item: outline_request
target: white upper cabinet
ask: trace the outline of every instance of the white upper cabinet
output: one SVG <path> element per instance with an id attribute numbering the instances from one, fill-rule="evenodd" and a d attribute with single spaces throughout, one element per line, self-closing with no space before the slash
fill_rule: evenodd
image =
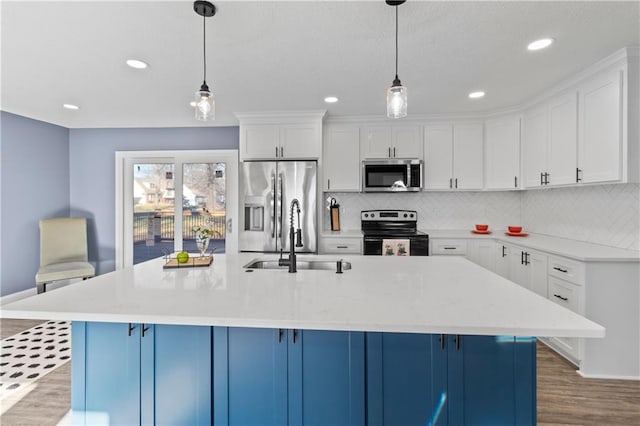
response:
<path id="1" fill-rule="evenodd" d="M 422 158 L 422 136 L 420 126 L 365 126 L 361 128 L 360 136 L 361 150 L 362 158 L 370 159 L 381 158 Z"/>
<path id="2" fill-rule="evenodd" d="M 318 112 L 282 114 L 237 114 L 240 122 L 240 160 L 305 159 L 319 159 L 322 152 L 322 120 L 325 111 Z"/>
<path id="3" fill-rule="evenodd" d="M 579 87 L 579 108 L 580 114 L 578 140 L 578 177 L 580 181 L 585 183 L 598 182 L 617 181 L 622 179 L 623 145 L 623 123 L 622 82 L 623 70 L 617 69 L 601 75 Z"/>
<path id="4" fill-rule="evenodd" d="M 437 125 L 425 127 L 424 153 L 425 157 L 424 174 L 424 189 L 481 189 L 483 184 L 483 129 L 482 124 L 455 124 L 453 125 Z"/>
<path id="5" fill-rule="evenodd" d="M 327 126 L 325 129 L 325 137 L 323 163 L 324 176 L 323 191 L 360 191 L 360 185 L 359 129 L 357 126 Z"/>
<path id="6" fill-rule="evenodd" d="M 562 185 L 575 183 L 577 160 L 577 99 L 576 92 L 554 98 L 543 106 L 525 113 L 523 120 L 523 186 L 527 188 L 551 185 Z"/>
<path id="7" fill-rule="evenodd" d="M 520 116 L 510 116 L 498 119 L 488 120 L 485 124 L 485 167 L 486 173 L 485 188 L 490 189 L 517 189 L 520 167 Z"/>

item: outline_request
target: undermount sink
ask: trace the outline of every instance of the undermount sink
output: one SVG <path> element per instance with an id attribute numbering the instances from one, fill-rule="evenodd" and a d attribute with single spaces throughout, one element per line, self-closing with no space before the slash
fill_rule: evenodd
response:
<path id="1" fill-rule="evenodd" d="M 337 271 L 338 262 L 342 262 L 342 270 L 351 270 L 351 264 L 352 263 L 340 260 L 316 260 L 298 259 L 296 263 L 298 270 L 328 270 Z M 263 259 L 257 258 L 244 265 L 243 268 L 252 270 L 255 269 L 277 269 L 288 270 L 288 265 L 280 265 L 278 259 Z"/>

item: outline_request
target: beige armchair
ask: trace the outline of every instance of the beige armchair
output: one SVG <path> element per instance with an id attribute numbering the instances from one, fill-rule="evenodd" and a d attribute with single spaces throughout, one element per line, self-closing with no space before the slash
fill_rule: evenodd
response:
<path id="1" fill-rule="evenodd" d="M 95 269 L 88 261 L 87 236 L 87 226 L 85 218 L 54 218 L 40 220 L 40 267 L 35 277 L 38 294 L 46 291 L 46 285 L 54 281 L 77 278 L 87 279 L 95 276 Z"/>

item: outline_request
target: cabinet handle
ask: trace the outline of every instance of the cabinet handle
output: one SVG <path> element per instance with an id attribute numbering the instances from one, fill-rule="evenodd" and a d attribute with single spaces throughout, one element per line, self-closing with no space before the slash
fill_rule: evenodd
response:
<path id="1" fill-rule="evenodd" d="M 280 147 L 280 157 L 284 157 L 284 148 L 282 147 Z"/>
<path id="2" fill-rule="evenodd" d="M 275 150 L 275 157 L 278 158 L 278 148 L 276 145 Z"/>
<path id="3" fill-rule="evenodd" d="M 503 244 L 502 246 L 502 257 L 504 258 L 506 255 L 505 250 L 506 252 L 506 248 Z"/>
<path id="4" fill-rule="evenodd" d="M 135 328 L 135 327 L 132 323 L 128 323 L 128 335 L 129 337 L 132 336 L 132 333 Z"/>
<path id="5" fill-rule="evenodd" d="M 142 323 L 142 331 L 141 336 L 144 337 L 145 337 L 145 332 L 149 330 L 149 327 L 148 327 L 144 325 L 146 324 Z"/>
<path id="6" fill-rule="evenodd" d="M 544 175 L 541 171 L 540 176 L 540 186 L 544 185 L 543 177 Z"/>
<path id="7" fill-rule="evenodd" d="M 454 339 L 456 350 L 460 351 L 460 344 L 461 336 L 459 335 L 455 335 Z"/>
<path id="8" fill-rule="evenodd" d="M 518 182 L 517 178 L 518 180 L 517 176 L 514 176 L 514 187 L 517 188 L 518 186 Z"/>
<path id="9" fill-rule="evenodd" d="M 529 254 L 528 252 L 524 252 L 524 265 L 526 265 L 530 264 L 529 259 Z"/>
<path id="10" fill-rule="evenodd" d="M 391 158 L 391 149 L 392 148 L 388 147 L 388 157 Z"/>
<path id="11" fill-rule="evenodd" d="M 563 273 L 567 273 L 568 271 L 567 269 L 563 269 L 558 267 L 553 267 L 553 269 L 559 271 Z"/>
<path id="12" fill-rule="evenodd" d="M 450 178 L 450 188 L 454 187 L 453 186 L 453 180 L 454 179 Z"/>
<path id="13" fill-rule="evenodd" d="M 521 264 L 524 264 L 524 253 L 525 252 L 521 251 Z"/>
<path id="14" fill-rule="evenodd" d="M 283 330 L 280 328 L 278 328 L 278 343 L 281 343 L 283 334 Z"/>
<path id="15" fill-rule="evenodd" d="M 554 297 L 558 298 L 564 301 L 568 301 L 568 298 L 557 294 L 554 294 Z"/>
<path id="16" fill-rule="evenodd" d="M 345 245 L 339 245 L 337 246 L 336 247 L 336 248 L 341 249 L 346 249 L 349 247 Z"/>
<path id="17" fill-rule="evenodd" d="M 457 248 L 455 247 L 442 247 L 446 250 L 454 250 Z"/>
<path id="18" fill-rule="evenodd" d="M 549 173 L 545 173 L 545 185 L 548 185 L 549 183 L 549 178 L 550 174 Z"/>
<path id="19" fill-rule="evenodd" d="M 393 151 L 393 156 L 395 159 L 396 155 L 396 149 L 394 146 Z"/>
<path id="20" fill-rule="evenodd" d="M 328 179 L 328 182 L 327 189 L 330 190 L 330 179 Z"/>
<path id="21" fill-rule="evenodd" d="M 457 190 L 458 186 L 458 178 L 455 178 L 455 187 Z"/>
<path id="22" fill-rule="evenodd" d="M 298 333 L 296 329 L 293 329 L 293 333 L 292 340 L 294 344 L 296 343 L 297 333 Z"/>
<path id="23" fill-rule="evenodd" d="M 578 168 L 576 168 L 576 182 L 581 182 L 582 180 L 582 179 L 579 174 L 583 171 L 582 170 Z"/>
<path id="24" fill-rule="evenodd" d="M 445 341 L 446 343 L 445 335 L 443 334 L 441 334 L 439 338 L 440 345 L 441 349 L 445 350 Z"/>

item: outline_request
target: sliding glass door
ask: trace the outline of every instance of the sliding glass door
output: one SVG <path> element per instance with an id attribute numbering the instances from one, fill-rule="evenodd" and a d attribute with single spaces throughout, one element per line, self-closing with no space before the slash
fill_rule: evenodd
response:
<path id="1" fill-rule="evenodd" d="M 116 268 L 131 265 L 179 251 L 198 252 L 195 241 L 195 229 L 208 228 L 212 235 L 207 252 L 220 253 L 237 250 L 237 236 L 234 229 L 237 213 L 238 176 L 237 169 L 237 151 L 217 151 L 145 152 L 117 152 L 116 157 L 117 168 L 116 197 L 117 220 L 116 227 Z"/>

